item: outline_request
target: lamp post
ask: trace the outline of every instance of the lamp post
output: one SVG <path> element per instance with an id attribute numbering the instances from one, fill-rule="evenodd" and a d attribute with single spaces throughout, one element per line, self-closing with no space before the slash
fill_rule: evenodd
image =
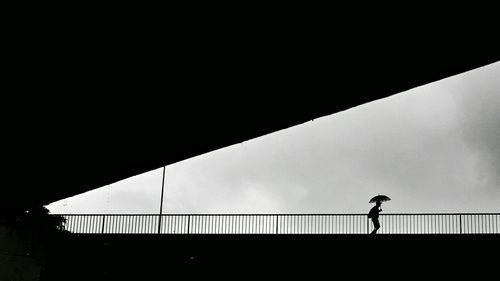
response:
<path id="1" fill-rule="evenodd" d="M 161 232 L 162 213 L 163 205 L 164 187 L 165 177 L 165 172 L 166 166 L 163 167 L 162 182 L 161 194 L 160 207 L 159 217 L 158 226 L 158 234 L 162 233 Z"/>

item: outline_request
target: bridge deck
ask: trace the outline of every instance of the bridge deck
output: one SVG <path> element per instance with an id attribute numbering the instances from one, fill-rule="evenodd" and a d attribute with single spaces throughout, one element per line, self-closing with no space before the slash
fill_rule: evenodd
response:
<path id="1" fill-rule="evenodd" d="M 178 276 L 189 279 L 195 276 L 206 278 L 230 278 L 236 280 L 249 277 L 262 278 L 290 278 L 302 274 L 312 281 L 321 278 L 335 279 L 335 277 L 352 279 L 365 277 L 404 280 L 409 278 L 460 277 L 469 274 L 477 279 L 499 273 L 493 262 L 499 249 L 500 235 L 487 234 L 479 235 L 281 235 L 183 235 L 107 234 L 101 235 L 69 234 L 58 240 L 51 249 L 47 271 L 54 280 L 86 280 L 153 280 L 158 277 L 171 277 Z"/>

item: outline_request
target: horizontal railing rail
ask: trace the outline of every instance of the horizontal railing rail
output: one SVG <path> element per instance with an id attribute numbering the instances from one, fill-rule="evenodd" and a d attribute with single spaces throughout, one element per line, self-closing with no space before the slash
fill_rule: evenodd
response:
<path id="1" fill-rule="evenodd" d="M 368 219 L 366 214 L 166 214 L 160 215 L 156 214 L 60 214 L 66 219 L 65 228 L 68 232 L 87 234 L 363 234 L 370 233 L 373 229 L 372 222 Z M 500 234 L 500 213 L 429 213 L 395 214 L 381 214 L 379 219 L 381 226 L 377 233 L 384 234 Z"/>

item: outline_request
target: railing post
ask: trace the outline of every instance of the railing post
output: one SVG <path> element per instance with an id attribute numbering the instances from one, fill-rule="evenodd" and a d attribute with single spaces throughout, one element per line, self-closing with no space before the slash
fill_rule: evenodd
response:
<path id="1" fill-rule="evenodd" d="M 276 223 L 275 234 L 279 234 L 279 228 L 278 230 L 279 224 L 279 217 L 280 216 L 276 215 Z"/>
<path id="2" fill-rule="evenodd" d="M 101 234 L 104 234 L 105 224 L 105 215 L 102 215 L 102 225 Z"/>
<path id="3" fill-rule="evenodd" d="M 370 234 L 369 224 L 370 220 L 371 219 L 367 218 L 367 234 Z"/>
<path id="4" fill-rule="evenodd" d="M 460 214 L 459 217 L 459 222 L 460 230 L 460 234 L 462 234 L 462 214 Z"/>
<path id="5" fill-rule="evenodd" d="M 191 215 L 188 215 L 188 221 L 187 234 L 190 234 L 190 221 Z"/>
<path id="6" fill-rule="evenodd" d="M 158 217 L 158 225 L 157 234 L 160 234 L 161 232 L 162 219 L 162 215 L 160 214 Z"/>

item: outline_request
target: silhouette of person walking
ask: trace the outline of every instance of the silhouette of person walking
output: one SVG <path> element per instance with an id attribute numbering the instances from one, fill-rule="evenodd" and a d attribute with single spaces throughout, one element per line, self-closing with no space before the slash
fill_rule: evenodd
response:
<path id="1" fill-rule="evenodd" d="M 373 223 L 374 229 L 371 233 L 372 234 L 376 234 L 378 229 L 380 228 L 379 217 L 379 213 L 382 211 L 381 206 L 381 201 L 376 201 L 376 205 L 369 210 L 368 218 L 372 218 L 371 219 Z"/>

